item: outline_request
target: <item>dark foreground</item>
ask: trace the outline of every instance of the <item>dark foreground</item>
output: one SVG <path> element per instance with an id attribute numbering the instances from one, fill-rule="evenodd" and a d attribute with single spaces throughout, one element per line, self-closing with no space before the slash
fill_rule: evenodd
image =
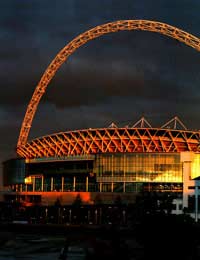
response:
<path id="1" fill-rule="evenodd" d="M 0 229 L 0 259 L 53 259 L 59 259 L 60 253 L 62 248 L 66 249 L 73 246 L 85 249 L 85 259 L 122 259 L 126 260 L 131 259 L 139 259 L 143 260 L 150 259 L 185 259 L 189 260 L 194 259 L 200 259 L 200 225 L 182 219 L 174 216 L 146 216 L 140 222 L 128 227 L 123 227 L 112 225 L 101 226 L 87 225 L 79 225 L 75 226 L 59 225 L 19 224 L 1 224 Z"/>

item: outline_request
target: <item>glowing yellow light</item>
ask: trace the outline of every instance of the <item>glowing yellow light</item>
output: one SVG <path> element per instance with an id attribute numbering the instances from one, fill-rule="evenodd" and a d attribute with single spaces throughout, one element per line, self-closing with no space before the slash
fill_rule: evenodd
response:
<path id="1" fill-rule="evenodd" d="M 32 184 L 32 180 L 31 176 L 29 176 L 24 179 L 25 184 Z"/>
<path id="2" fill-rule="evenodd" d="M 193 179 L 198 178 L 196 177 L 200 177 L 200 154 L 196 154 L 194 160 L 192 164 L 191 177 Z"/>

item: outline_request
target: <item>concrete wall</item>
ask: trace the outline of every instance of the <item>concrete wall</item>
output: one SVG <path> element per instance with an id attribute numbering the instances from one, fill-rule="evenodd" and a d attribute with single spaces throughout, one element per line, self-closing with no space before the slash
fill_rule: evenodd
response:
<path id="1" fill-rule="evenodd" d="M 200 217 L 198 213 L 198 204 L 197 202 L 200 195 L 199 188 L 200 190 L 200 181 L 198 180 L 192 179 L 192 164 L 194 160 L 195 154 L 194 152 L 182 152 L 181 155 L 181 160 L 183 167 L 183 209 L 184 207 L 187 208 L 188 206 L 188 197 L 191 196 L 195 196 L 195 212 L 191 214 L 193 217 L 194 215 L 197 222 Z"/>

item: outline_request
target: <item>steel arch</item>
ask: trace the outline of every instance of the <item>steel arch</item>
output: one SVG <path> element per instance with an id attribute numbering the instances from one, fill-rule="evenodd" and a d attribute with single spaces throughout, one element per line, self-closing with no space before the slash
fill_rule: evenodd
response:
<path id="1" fill-rule="evenodd" d="M 75 38 L 62 49 L 59 52 L 47 68 L 35 89 L 26 111 L 24 119 L 22 123 L 17 145 L 17 152 L 19 147 L 25 145 L 27 141 L 29 133 L 36 110 L 40 100 L 43 95 L 44 94 L 49 83 L 59 68 L 75 50 L 89 41 L 105 34 L 112 33 L 119 31 L 130 30 L 141 30 L 146 31 L 157 32 L 175 39 L 199 51 L 200 51 L 200 39 L 182 30 L 170 25 L 163 23 L 155 21 L 145 20 L 120 20 L 100 25 L 93 28 L 81 34 Z"/>

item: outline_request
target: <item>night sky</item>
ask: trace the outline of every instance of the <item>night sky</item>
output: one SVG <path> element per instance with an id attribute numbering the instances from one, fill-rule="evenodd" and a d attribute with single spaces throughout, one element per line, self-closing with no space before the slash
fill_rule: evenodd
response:
<path id="1" fill-rule="evenodd" d="M 118 126 L 132 125 L 143 116 L 150 122 L 152 126 L 159 127 L 175 116 L 179 117 L 189 129 L 200 129 L 199 115 L 200 107 L 200 53 L 178 41 L 157 33 L 137 31 L 124 32 L 106 35 L 91 41 L 81 47 L 62 65 L 49 85 L 46 92 L 42 98 L 32 124 L 29 140 L 40 136 L 62 131 L 86 128 L 107 127 L 114 121 Z M 200 37 L 200 1 L 196 0 L 120 0 L 24 0 L 0 0 L 0 73 L 1 83 L 0 106 L 0 161 L 15 157 L 15 148 L 26 109 L 34 90 L 46 68 L 60 50 L 78 35 L 98 25 L 118 20 L 139 19 L 153 20 L 167 23 Z"/>

